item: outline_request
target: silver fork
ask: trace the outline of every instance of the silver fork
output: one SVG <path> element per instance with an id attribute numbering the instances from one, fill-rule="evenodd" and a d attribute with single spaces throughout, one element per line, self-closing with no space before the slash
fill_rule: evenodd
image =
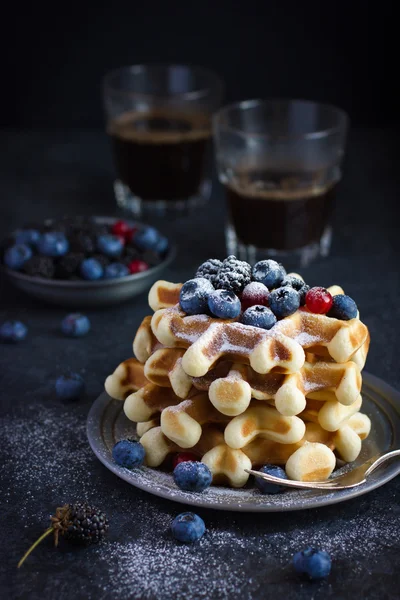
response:
<path id="1" fill-rule="evenodd" d="M 361 465 L 342 475 L 334 476 L 326 481 L 314 482 L 297 481 L 279 478 L 259 471 L 245 469 L 246 472 L 269 482 L 278 484 L 282 486 L 306 489 L 335 490 L 340 490 L 352 488 L 359 486 L 366 482 L 367 477 L 378 468 L 393 458 L 400 457 L 400 449 L 389 452 L 378 454 L 371 458 Z"/>

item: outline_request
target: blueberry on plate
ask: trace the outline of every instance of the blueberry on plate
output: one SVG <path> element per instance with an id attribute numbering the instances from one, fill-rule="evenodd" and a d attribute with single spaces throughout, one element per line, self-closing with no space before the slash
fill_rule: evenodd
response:
<path id="1" fill-rule="evenodd" d="M 23 244 L 17 244 L 10 247 L 5 251 L 4 258 L 4 262 L 7 267 L 13 270 L 19 270 L 32 256 L 32 252 L 31 248 L 27 245 Z"/>
<path id="2" fill-rule="evenodd" d="M 130 274 L 129 268 L 125 264 L 115 262 L 110 264 L 105 267 L 104 272 L 104 279 L 114 279 L 124 277 Z"/>
<path id="3" fill-rule="evenodd" d="M 356 304 L 353 299 L 346 295 L 340 294 L 333 296 L 333 302 L 332 307 L 328 313 L 328 317 L 330 317 L 342 320 L 349 320 L 357 317 L 358 309 Z"/>
<path id="4" fill-rule="evenodd" d="M 161 237 L 159 233 L 155 228 L 151 227 L 145 227 L 138 231 L 137 231 L 133 238 L 134 244 L 141 250 L 155 250 L 159 242 L 161 249 L 165 244 L 165 242 L 160 242 Z M 167 242 L 168 246 L 168 241 L 164 238 Z M 166 247 L 163 249 L 166 250 Z"/>
<path id="5" fill-rule="evenodd" d="M 180 292 L 179 302 L 181 308 L 186 314 L 190 315 L 208 313 L 208 297 L 214 290 L 214 288 L 210 281 L 204 278 L 197 278 L 186 281 L 183 285 Z"/>
<path id="6" fill-rule="evenodd" d="M 8 342 L 15 343 L 21 341 L 25 339 L 28 331 L 26 326 L 22 322 L 18 321 L 10 321 L 3 322 L 0 326 L 0 340 L 4 342 Z"/>
<path id="7" fill-rule="evenodd" d="M 58 377 L 55 384 L 56 393 L 59 398 L 63 400 L 72 400 L 79 399 L 82 395 L 85 388 L 85 384 L 83 378 L 79 374 L 75 373 L 68 373 Z"/>
<path id="8" fill-rule="evenodd" d="M 307 577 L 311 580 L 316 580 L 324 578 L 329 575 L 331 568 L 331 558 L 327 552 L 309 547 L 302 551 L 296 553 L 293 557 L 293 564 L 296 572 Z"/>
<path id="9" fill-rule="evenodd" d="M 205 534 L 205 523 L 198 515 L 192 512 L 186 512 L 178 515 L 173 521 L 171 525 L 171 531 L 174 538 L 183 543 L 192 543 L 199 540 Z"/>
<path id="10" fill-rule="evenodd" d="M 261 305 L 256 305 L 246 309 L 241 318 L 241 322 L 246 325 L 252 326 L 268 330 L 272 328 L 276 324 L 277 320 L 275 315 L 268 307 Z"/>
<path id="11" fill-rule="evenodd" d="M 34 229 L 24 229 L 16 231 L 14 236 L 16 244 L 23 244 L 35 246 L 38 244 L 41 234 L 38 230 Z"/>
<path id="12" fill-rule="evenodd" d="M 145 456 L 145 450 L 142 444 L 134 440 L 124 439 L 126 440 L 121 440 L 114 445 L 112 452 L 113 459 L 118 465 L 128 469 L 130 469 L 141 466 L 143 464 Z"/>
<path id="13" fill-rule="evenodd" d="M 201 462 L 189 461 L 178 463 L 173 472 L 174 481 L 179 488 L 185 491 L 196 492 L 202 492 L 211 485 L 212 479 L 212 475 L 208 466 Z"/>
<path id="14" fill-rule="evenodd" d="M 45 256 L 52 257 L 57 257 L 65 255 L 69 249 L 69 243 L 64 233 L 58 232 L 49 232 L 43 233 L 39 240 L 38 245 L 38 249 L 39 253 Z"/>
<path id="15" fill-rule="evenodd" d="M 80 272 L 83 278 L 87 280 L 97 280 L 102 278 L 104 270 L 102 266 L 99 261 L 93 258 L 89 258 L 81 262 L 80 268 Z"/>
<path id="16" fill-rule="evenodd" d="M 119 236 L 109 234 L 107 235 L 102 235 L 98 236 L 97 241 L 97 249 L 102 253 L 111 258 L 119 257 L 122 253 L 124 246 L 123 242 Z"/>
<path id="17" fill-rule="evenodd" d="M 264 494 L 274 494 L 281 493 L 285 491 L 285 487 L 274 483 L 272 483 L 259 477 L 255 477 L 255 483 L 260 492 Z M 285 472 L 281 467 L 275 465 L 267 464 L 259 468 L 259 471 L 282 479 L 287 479 L 287 476 Z"/>
<path id="18" fill-rule="evenodd" d="M 216 290 L 210 293 L 208 297 L 208 307 L 213 316 L 225 319 L 233 319 L 238 317 L 241 312 L 241 304 L 239 299 L 234 292 L 222 289 Z"/>
<path id="19" fill-rule="evenodd" d="M 294 288 L 287 286 L 273 290 L 269 297 L 269 306 L 270 308 L 277 318 L 283 318 L 291 315 L 300 307 L 300 295 Z"/>
<path id="20" fill-rule="evenodd" d="M 253 280 L 264 284 L 270 290 L 279 286 L 280 286 L 283 280 L 286 275 L 286 271 L 282 265 L 271 259 L 258 261 L 253 267 L 252 272 L 252 278 Z"/>
<path id="21" fill-rule="evenodd" d="M 68 337 L 81 337 L 85 335 L 89 332 L 90 328 L 90 322 L 87 316 L 79 313 L 71 313 L 64 318 L 61 323 L 61 329 L 64 335 Z"/>

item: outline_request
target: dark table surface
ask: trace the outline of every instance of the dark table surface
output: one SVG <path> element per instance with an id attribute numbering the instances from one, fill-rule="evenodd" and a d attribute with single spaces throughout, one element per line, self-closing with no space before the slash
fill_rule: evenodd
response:
<path id="1" fill-rule="evenodd" d="M 86 440 L 85 421 L 90 405 L 103 389 L 103 381 L 119 362 L 132 355 L 131 344 L 138 324 L 149 311 L 145 294 L 129 303 L 109 309 L 86 311 L 92 322 L 92 332 L 84 339 L 68 340 L 60 335 L 59 324 L 66 310 L 38 304 L 1 282 L 0 320 L 18 317 L 29 327 L 29 337 L 20 345 L 0 347 L 1 405 L 0 447 L 1 503 L 0 597 L 38 599 L 213 598 L 245 599 L 275 597 L 291 599 L 346 598 L 390 599 L 400 597 L 400 477 L 367 495 L 337 506 L 284 514 L 240 514 L 198 510 L 209 530 L 200 543 L 192 546 L 179 546 L 168 535 L 169 522 L 185 507 L 142 493 L 110 473 L 93 455 Z M 400 375 L 397 348 L 400 312 L 399 260 L 400 256 L 399 213 L 399 165 L 395 136 L 389 131 L 365 130 L 352 132 L 335 225 L 335 234 L 331 257 L 302 271 L 308 283 L 322 285 L 338 283 L 357 300 L 362 318 L 370 329 L 372 340 L 367 369 L 399 389 Z M 58 132 L 3 132 L 0 137 L 0 232 L 2 236 L 23 222 L 66 214 L 115 214 L 112 186 L 113 170 L 107 141 L 101 132 Z M 164 278 L 183 282 L 205 258 L 224 255 L 223 225 L 224 211 L 220 188 L 216 185 L 210 206 L 188 217 L 160 223 L 162 228 L 179 242 L 178 258 Z M 107 543 L 80 551 L 63 544 L 55 551 L 49 539 L 37 548 L 20 571 L 15 564 L 32 541 L 43 531 L 56 505 L 84 498 L 104 509 L 112 521 Z M 300 582 L 293 574 L 290 563 L 294 552 L 310 544 L 327 549 L 334 559 L 331 577 L 319 583 Z M 54 397 L 54 379 L 67 368 L 83 373 L 87 386 L 87 398 L 75 404 L 63 404 Z"/>

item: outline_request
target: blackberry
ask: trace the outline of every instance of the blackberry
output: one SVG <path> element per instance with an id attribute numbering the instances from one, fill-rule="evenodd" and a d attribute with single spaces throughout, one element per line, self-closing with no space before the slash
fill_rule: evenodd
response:
<path id="1" fill-rule="evenodd" d="M 72 504 L 67 504 L 56 509 L 55 515 L 50 518 L 51 524 L 38 540 L 33 544 L 18 563 L 18 568 L 22 565 L 25 560 L 38 544 L 46 537 L 52 533 L 54 536 L 54 543 L 57 548 L 60 535 L 63 535 L 65 539 L 71 542 L 87 546 L 101 541 L 107 533 L 109 526 L 109 521 L 104 513 L 84 502 L 77 502 Z"/>
<path id="2" fill-rule="evenodd" d="M 196 272 L 195 278 L 203 278 L 207 279 L 214 285 L 216 276 L 219 270 L 223 264 L 220 260 L 211 258 L 206 261 L 199 266 Z"/>
<path id="3" fill-rule="evenodd" d="M 215 277 L 215 281 L 214 286 L 218 289 L 224 289 L 232 291 L 236 294 L 240 294 L 243 290 L 251 281 L 251 266 L 246 262 L 238 260 L 235 256 L 231 255 L 224 260 Z"/>
<path id="4" fill-rule="evenodd" d="M 56 266 L 55 274 L 56 278 L 63 279 L 70 279 L 78 270 L 81 263 L 85 259 L 85 254 L 81 252 L 70 252 L 59 260 Z"/>
<path id="5" fill-rule="evenodd" d="M 103 268 L 103 269 L 107 266 L 112 262 L 108 257 L 102 254 L 98 253 L 94 254 L 93 254 L 89 257 L 96 260 L 100 263 Z"/>
<path id="6" fill-rule="evenodd" d="M 141 253 L 139 252 L 137 248 L 131 245 L 127 245 L 124 249 L 123 256 L 123 262 L 127 261 L 128 264 L 132 261 L 141 257 Z"/>
<path id="7" fill-rule="evenodd" d="M 82 252 L 88 254 L 94 252 L 96 244 L 94 238 L 81 230 L 69 237 L 70 246 L 71 252 Z"/>
<path id="8" fill-rule="evenodd" d="M 35 277 L 42 277 L 47 279 L 51 279 L 54 275 L 55 271 L 55 264 L 53 258 L 40 255 L 34 256 L 24 263 L 22 271 L 28 275 Z"/>

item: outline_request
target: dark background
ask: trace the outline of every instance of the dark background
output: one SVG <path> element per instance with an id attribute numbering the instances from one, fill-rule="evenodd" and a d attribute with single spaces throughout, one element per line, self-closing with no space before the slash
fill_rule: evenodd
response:
<path id="1" fill-rule="evenodd" d="M 392 1 L 374 2 L 249 0 L 179 1 L 154 0 L 145 2 L 109 2 L 8 3 L 3 13 L 1 94 L 0 99 L 0 127 L 98 127 L 102 126 L 101 78 L 110 69 L 123 65 L 144 62 L 180 62 L 203 65 L 218 71 L 226 83 L 227 101 L 266 96 L 304 98 L 334 103 L 348 111 L 354 125 L 393 123 L 396 117 L 397 98 L 394 92 L 397 68 L 389 64 L 397 54 L 396 20 Z"/>

